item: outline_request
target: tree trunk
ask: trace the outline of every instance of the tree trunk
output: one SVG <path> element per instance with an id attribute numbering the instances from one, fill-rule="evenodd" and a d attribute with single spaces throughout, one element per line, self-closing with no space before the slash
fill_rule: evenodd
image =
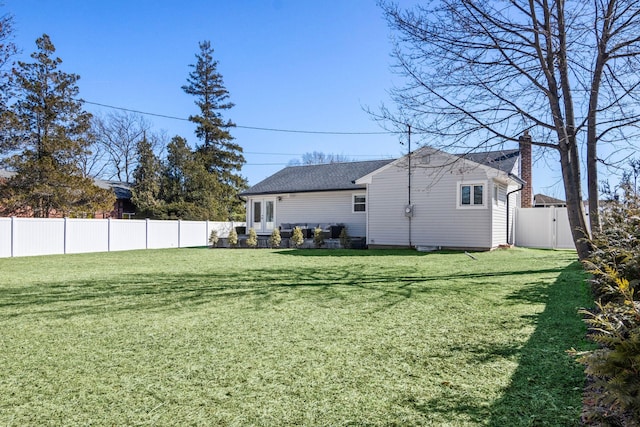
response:
<path id="1" fill-rule="evenodd" d="M 579 259 L 584 261 L 590 254 L 591 250 L 591 246 L 589 242 L 589 235 L 585 218 L 585 213 L 581 195 L 580 182 L 580 166 L 577 151 L 571 143 L 565 145 L 559 150 L 565 190 L 566 196 L 568 216 L 573 238 L 575 244 Z"/>
<path id="2" fill-rule="evenodd" d="M 587 143 L 587 163 L 588 207 L 589 221 L 591 228 L 591 232 L 601 231 L 601 226 L 599 212 L 599 195 L 598 182 L 597 159 L 597 149 L 596 142 L 589 140 Z"/>

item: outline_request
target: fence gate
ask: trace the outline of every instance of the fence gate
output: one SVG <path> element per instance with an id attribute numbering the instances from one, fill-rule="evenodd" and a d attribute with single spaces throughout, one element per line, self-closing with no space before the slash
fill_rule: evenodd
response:
<path id="1" fill-rule="evenodd" d="M 515 242 L 516 246 L 535 248 L 558 249 L 575 249 L 568 218 L 567 208 L 550 207 L 546 208 L 516 208 L 515 235 Z"/>

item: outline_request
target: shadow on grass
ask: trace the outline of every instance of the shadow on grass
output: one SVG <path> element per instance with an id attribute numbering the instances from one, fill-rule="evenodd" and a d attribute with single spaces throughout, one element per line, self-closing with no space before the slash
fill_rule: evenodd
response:
<path id="1" fill-rule="evenodd" d="M 413 249 L 373 249 L 369 250 L 359 249 L 333 249 L 311 248 L 307 248 L 303 249 L 289 249 L 276 251 L 277 254 L 281 255 L 301 257 L 352 257 L 397 256 L 425 256 L 430 254 L 426 252 L 420 252 Z M 436 253 L 442 254 L 447 252 L 441 251 Z"/>
<path id="2" fill-rule="evenodd" d="M 460 401 L 460 395 L 453 393 L 447 398 L 447 390 L 443 390 L 443 395 L 429 401 L 417 403 L 404 402 L 424 414 L 457 412 L 464 415 L 481 424 L 494 427 L 511 426 L 579 426 L 585 375 L 582 367 L 566 353 L 570 349 L 585 350 L 592 347 L 585 339 L 586 328 L 577 311 L 580 307 L 586 307 L 592 304 L 587 286 L 584 282 L 584 273 L 579 263 L 575 262 L 564 270 L 553 284 L 538 283 L 510 295 L 507 299 L 529 303 L 545 303 L 544 311 L 531 320 L 535 325 L 535 331 L 523 347 L 516 345 L 496 346 L 491 344 L 475 349 L 464 349 L 479 362 L 488 362 L 495 358 L 518 358 L 518 365 L 501 397 L 488 408 L 485 402 L 470 400 Z"/>
<path id="3" fill-rule="evenodd" d="M 545 273 L 558 274 L 561 269 L 507 271 L 486 273 L 456 273 L 426 276 L 418 274 L 406 276 L 406 269 L 373 269 L 348 271 L 341 267 L 320 269 L 314 268 L 298 268 L 285 271 L 276 271 L 272 269 L 255 269 L 241 273 L 235 272 L 212 272 L 170 275 L 164 274 L 134 274 L 117 276 L 107 279 L 55 282 L 16 288 L 0 289 L 0 308 L 5 311 L 0 316 L 15 317 L 32 314 L 68 317 L 76 315 L 135 310 L 168 310 L 210 303 L 215 300 L 251 297 L 254 304 L 278 304 L 280 296 L 294 292 L 304 292 L 304 297 L 322 300 L 344 298 L 352 291 L 367 291 L 377 310 L 387 309 L 418 294 L 434 292 L 440 297 L 468 294 L 469 290 L 467 285 L 470 280 L 481 280 L 487 284 L 505 277 Z M 319 292 L 308 293 L 309 288 Z"/>

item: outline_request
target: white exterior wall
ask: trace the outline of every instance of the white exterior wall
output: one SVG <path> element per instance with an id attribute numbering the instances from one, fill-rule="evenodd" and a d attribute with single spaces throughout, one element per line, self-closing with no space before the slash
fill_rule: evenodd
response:
<path id="1" fill-rule="evenodd" d="M 495 225 L 492 219 L 492 206 L 493 176 L 488 176 L 487 169 L 470 162 L 457 161 L 451 164 L 451 156 L 432 154 L 428 156 L 415 156 L 412 160 L 412 179 L 411 202 L 414 206 L 414 214 L 411 220 L 411 245 L 416 246 L 437 246 L 456 248 L 492 248 L 499 235 L 493 236 L 493 227 L 501 222 L 497 219 Z M 398 162 L 373 175 L 368 189 L 368 244 L 375 245 L 409 246 L 409 220 L 404 214 L 404 209 L 408 202 L 408 172 L 406 163 Z M 458 188 L 461 183 L 484 183 L 485 206 L 480 208 L 458 207 Z"/>
<path id="2" fill-rule="evenodd" d="M 492 247 L 496 247 L 507 242 L 507 227 L 506 223 L 507 219 L 506 204 L 507 185 L 498 181 L 492 181 L 491 198 L 492 226 Z M 496 189 L 497 191 L 497 199 L 496 197 Z"/>
<path id="3" fill-rule="evenodd" d="M 521 186 L 517 184 L 494 180 L 493 187 L 498 186 L 498 200 L 495 199 L 494 189 L 492 189 L 493 202 L 491 206 L 492 212 L 492 247 L 497 247 L 503 244 L 513 243 L 513 227 L 515 216 L 515 211 L 519 204 L 519 192 L 516 192 Z M 519 162 L 516 162 L 511 172 L 514 176 L 519 176 Z M 509 222 L 509 234 L 508 232 L 507 221 Z M 507 197 L 509 197 L 509 201 L 507 204 Z M 507 208 L 510 210 L 507 215 Z"/>
<path id="4" fill-rule="evenodd" d="M 321 224 L 344 224 L 350 236 L 355 237 L 364 237 L 366 233 L 366 212 L 353 212 L 353 194 L 363 194 L 367 191 L 363 188 L 362 190 L 336 191 L 301 193 L 276 195 L 275 222 L 276 227 L 283 223 L 304 223 L 314 226 Z M 247 206 L 251 206 L 253 197 L 249 197 Z"/>

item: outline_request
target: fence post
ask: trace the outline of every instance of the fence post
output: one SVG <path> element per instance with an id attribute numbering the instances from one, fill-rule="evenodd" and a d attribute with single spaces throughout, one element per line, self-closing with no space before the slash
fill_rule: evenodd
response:
<path id="1" fill-rule="evenodd" d="M 15 216 L 12 216 L 11 219 L 10 241 L 10 251 L 11 257 L 14 257 L 15 233 Z"/>
<path id="2" fill-rule="evenodd" d="M 552 249 L 556 250 L 557 248 L 557 242 L 558 228 L 557 211 L 555 205 L 550 208 L 553 209 L 552 214 L 552 222 L 551 226 L 552 230 L 551 229 L 552 235 Z"/>
<path id="3" fill-rule="evenodd" d="M 111 217 L 108 217 L 107 220 L 108 220 L 107 227 L 108 227 L 107 234 L 107 251 L 110 252 L 111 250 Z"/>
<path id="4" fill-rule="evenodd" d="M 146 218 L 145 221 L 145 249 L 148 249 L 149 237 L 149 218 Z"/>
<path id="5" fill-rule="evenodd" d="M 178 219 L 177 230 L 178 236 L 178 248 L 181 248 L 181 219 Z"/>
<path id="6" fill-rule="evenodd" d="M 67 219 L 66 215 L 63 219 L 63 254 L 67 254 L 67 234 L 68 230 L 67 223 Z"/>

